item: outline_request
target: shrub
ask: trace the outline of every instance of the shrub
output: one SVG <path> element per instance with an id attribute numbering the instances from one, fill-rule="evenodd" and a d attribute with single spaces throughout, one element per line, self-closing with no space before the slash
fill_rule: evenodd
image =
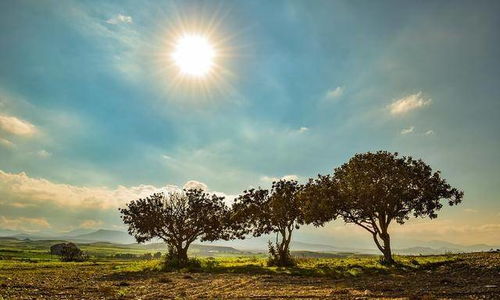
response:
<path id="1" fill-rule="evenodd" d="M 284 266 L 291 267 L 296 265 L 295 261 L 292 258 L 288 249 L 284 252 L 280 251 L 277 250 L 277 245 L 275 245 L 271 242 L 269 241 L 268 243 L 269 255 L 267 262 L 268 267 L 269 266 L 273 266 L 284 267 Z"/>
<path id="2" fill-rule="evenodd" d="M 64 244 L 61 248 L 60 256 L 60 260 L 64 262 L 80 262 L 87 261 L 89 258 L 87 254 L 79 249 L 75 244 L 71 243 L 66 243 L 68 244 Z"/>
<path id="3" fill-rule="evenodd" d="M 192 272 L 201 271 L 201 263 L 198 259 L 194 258 L 188 258 L 187 261 L 178 259 L 180 258 L 175 251 L 175 248 L 170 248 L 169 251 L 165 257 L 164 265 L 163 270 L 166 271 L 171 271 L 183 269 L 187 271 Z"/>

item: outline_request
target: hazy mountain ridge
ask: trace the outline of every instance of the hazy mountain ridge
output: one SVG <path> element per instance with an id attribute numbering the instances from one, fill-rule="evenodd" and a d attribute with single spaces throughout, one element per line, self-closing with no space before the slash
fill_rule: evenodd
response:
<path id="1" fill-rule="evenodd" d="M 65 240 L 80 243 L 109 243 L 131 247 L 145 248 L 155 250 L 166 250 L 166 245 L 161 242 L 155 242 L 141 245 L 137 244 L 134 238 L 125 231 L 101 229 L 93 231 L 84 229 L 78 229 L 59 234 L 55 233 L 29 233 L 13 231 L 13 230 L 0 229 L 0 237 L 11 237 L 21 240 L 25 239 L 36 240 Z M 397 244 L 393 251 L 395 254 L 414 255 L 420 254 L 425 255 L 464 252 L 477 252 L 500 248 L 499 246 L 495 246 L 483 244 L 463 245 L 438 240 L 424 241 L 414 241 L 408 240 Z M 214 252 L 243 253 L 246 251 L 255 252 L 266 252 L 268 237 L 255 238 L 235 241 L 219 241 L 212 243 L 201 243 L 192 245 L 190 250 L 206 253 Z M 311 243 L 299 241 L 292 241 L 291 247 L 292 251 L 301 252 L 344 253 L 379 254 L 378 249 L 368 248 L 363 248 L 344 246 L 334 246 L 325 244 Z"/>

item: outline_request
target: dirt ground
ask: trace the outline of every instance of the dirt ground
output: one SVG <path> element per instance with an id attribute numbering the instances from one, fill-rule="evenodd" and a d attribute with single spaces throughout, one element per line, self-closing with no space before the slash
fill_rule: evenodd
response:
<path id="1" fill-rule="evenodd" d="M 57 299 L 134 299 L 205 298 L 228 299 L 241 298 L 270 299 L 295 298 L 368 299 L 372 298 L 385 299 L 399 298 L 422 299 L 500 299 L 500 253 L 463 254 L 458 260 L 435 265 L 417 270 L 396 270 L 387 274 L 355 276 L 338 279 L 323 277 L 296 276 L 281 274 L 265 275 L 243 274 L 178 273 L 146 272 L 117 272 L 113 265 L 89 265 L 67 268 L 58 268 L 0 269 L 0 299 Z"/>

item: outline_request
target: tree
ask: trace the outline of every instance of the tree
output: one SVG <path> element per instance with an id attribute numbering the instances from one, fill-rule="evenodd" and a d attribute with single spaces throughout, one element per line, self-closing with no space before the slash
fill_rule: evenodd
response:
<path id="1" fill-rule="evenodd" d="M 223 201 L 225 197 L 220 197 L 216 195 L 210 195 L 197 188 L 169 194 L 157 193 L 143 199 L 139 199 L 128 203 L 126 208 L 120 209 L 124 223 L 129 226 L 128 231 L 140 243 L 156 238 L 163 240 L 168 245 L 170 258 L 177 260 L 179 266 L 185 266 L 188 262 L 187 252 L 191 243 L 198 239 L 202 241 L 213 241 L 219 239 L 229 239 L 231 235 L 227 225 L 229 210 Z"/>
<path id="2" fill-rule="evenodd" d="M 293 230 L 298 229 L 303 222 L 304 218 L 300 201 L 297 196 L 302 186 L 296 181 L 279 180 L 273 183 L 270 191 L 262 188 L 246 190 L 235 201 L 233 208 L 232 224 L 234 232 L 240 237 L 250 233 L 255 237 L 274 232 L 276 235 L 276 244 L 270 243 L 269 248 L 271 256 L 270 264 L 281 266 L 286 266 L 293 265 L 289 249 Z"/>
<path id="3" fill-rule="evenodd" d="M 299 194 L 299 197 L 302 202 L 305 224 L 312 224 L 315 226 L 322 226 L 326 223 L 337 218 L 339 216 L 340 204 L 338 200 L 337 188 L 331 175 L 318 175 L 317 179 L 310 179 L 303 187 Z"/>
<path id="4" fill-rule="evenodd" d="M 338 202 L 341 206 L 340 213 L 345 222 L 357 224 L 371 233 L 375 243 L 384 256 L 384 260 L 389 263 L 393 263 L 390 240 L 388 229 L 391 222 L 395 221 L 400 224 L 404 224 L 411 216 L 418 217 L 428 217 L 432 219 L 437 217 L 437 212 L 443 207 L 442 200 L 447 200 L 449 205 L 455 205 L 460 203 L 463 197 L 463 192 L 450 186 L 441 176 L 439 171 L 433 172 L 431 167 L 420 160 L 416 160 L 411 157 L 398 157 L 398 153 L 391 153 L 384 151 L 372 153 L 357 154 L 346 163 L 335 170 L 332 181 Z"/>
<path id="5" fill-rule="evenodd" d="M 63 243 L 61 247 L 60 248 L 60 260 L 64 262 L 82 262 L 88 260 L 88 255 L 84 252 L 79 249 L 74 243 Z"/>

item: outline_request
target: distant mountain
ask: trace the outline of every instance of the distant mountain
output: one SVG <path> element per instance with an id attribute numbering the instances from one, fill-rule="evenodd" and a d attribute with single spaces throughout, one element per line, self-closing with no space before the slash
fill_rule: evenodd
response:
<path id="1" fill-rule="evenodd" d="M 69 239 L 77 241 L 101 242 L 107 242 L 123 244 L 128 244 L 135 243 L 135 239 L 126 232 L 120 231 L 100 229 L 99 230 L 92 232 L 75 236 Z"/>
<path id="2" fill-rule="evenodd" d="M 321 244 L 309 243 L 297 241 L 292 241 L 291 244 L 291 249 L 293 249 L 293 251 L 304 251 L 325 252 L 339 252 L 349 250 L 353 250 L 351 249 L 335 247 L 330 245 Z"/>
<path id="3" fill-rule="evenodd" d="M 6 237 L 14 235 L 20 233 L 18 232 L 13 230 L 7 229 L 0 229 L 0 237 Z"/>
<path id="4" fill-rule="evenodd" d="M 36 240 L 63 240 L 72 241 L 78 243 L 86 243 L 105 242 L 119 244 L 128 244 L 126 247 L 143 246 L 153 250 L 162 250 L 166 249 L 165 244 L 156 239 L 147 244 L 141 245 L 137 245 L 135 239 L 126 232 L 122 231 L 101 229 L 94 231 L 87 229 L 77 229 L 62 233 L 24 233 L 7 229 L 0 229 L 0 237 L 13 237 L 21 240 L 25 239 Z M 483 244 L 467 245 L 463 245 L 437 240 L 425 241 L 400 238 L 402 239 L 394 239 L 393 252 L 397 254 L 415 255 L 422 254 L 422 255 L 467 252 L 474 252 L 487 251 L 500 248 L 500 244 L 495 246 Z M 267 244 L 269 240 L 274 241 L 274 236 L 267 235 L 259 237 L 253 237 L 242 240 L 206 242 L 198 244 L 204 247 L 203 253 L 210 255 L 210 247 L 220 247 L 213 250 L 222 251 L 226 247 L 228 252 L 233 253 L 248 251 L 252 252 L 267 253 Z M 371 247 L 356 246 L 348 243 L 339 243 L 334 246 L 326 244 L 304 242 L 296 240 L 292 240 L 291 247 L 291 251 L 307 251 L 327 253 L 341 253 L 380 254 L 375 246 Z M 194 250 L 198 246 L 192 245 Z"/>
<path id="5" fill-rule="evenodd" d="M 88 229 L 79 228 L 64 232 L 60 234 L 63 236 L 70 237 L 74 237 L 80 235 L 92 233 L 92 232 L 96 230 Z"/>
<path id="6" fill-rule="evenodd" d="M 192 244 L 188 249 L 192 252 L 199 252 L 205 254 L 240 254 L 245 252 L 236 249 L 232 247 L 222 246 L 205 245 L 197 244 Z"/>

